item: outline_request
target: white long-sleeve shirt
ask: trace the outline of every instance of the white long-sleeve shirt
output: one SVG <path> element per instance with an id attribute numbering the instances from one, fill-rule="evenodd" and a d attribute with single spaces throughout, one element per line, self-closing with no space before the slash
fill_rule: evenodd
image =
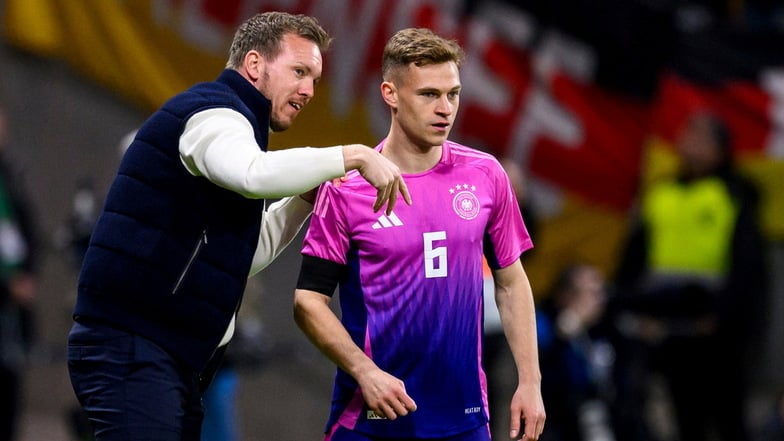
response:
<path id="1" fill-rule="evenodd" d="M 345 171 L 341 147 L 314 148 L 304 147 L 268 152 L 261 151 L 256 141 L 251 124 L 241 113 L 229 108 L 215 108 L 199 112 L 190 117 L 180 138 L 179 147 L 181 162 L 193 176 L 203 176 L 219 186 L 238 193 L 248 198 L 284 198 L 265 208 L 257 247 L 248 277 L 257 273 L 270 264 L 296 236 L 312 211 L 312 205 L 296 195 L 306 192 L 324 182 L 344 175 Z M 233 318 L 220 344 L 227 344 L 234 332 L 236 317 Z"/>

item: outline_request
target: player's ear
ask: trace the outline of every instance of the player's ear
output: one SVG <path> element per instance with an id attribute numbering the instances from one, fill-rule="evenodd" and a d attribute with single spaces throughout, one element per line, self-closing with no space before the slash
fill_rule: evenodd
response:
<path id="1" fill-rule="evenodd" d="M 258 51 L 254 50 L 249 50 L 245 55 L 243 62 L 242 68 L 250 80 L 254 83 L 258 80 L 261 75 L 261 67 L 263 63 L 263 59 L 261 55 Z"/>
<path id="2" fill-rule="evenodd" d="M 392 82 L 388 81 L 383 81 L 380 87 L 382 97 L 387 104 L 388 105 L 393 108 L 397 107 L 397 90 L 395 86 Z"/>

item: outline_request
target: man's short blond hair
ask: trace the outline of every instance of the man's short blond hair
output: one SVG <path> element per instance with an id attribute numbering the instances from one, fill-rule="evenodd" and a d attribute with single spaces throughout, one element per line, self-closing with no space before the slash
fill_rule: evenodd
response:
<path id="1" fill-rule="evenodd" d="M 320 26 L 315 18 L 301 14 L 295 15 L 283 12 L 268 12 L 255 15 L 240 25 L 236 32 L 230 48 L 228 61 L 225 67 L 229 68 L 238 69 L 242 64 L 247 53 L 252 50 L 256 50 L 266 59 L 273 60 L 279 55 L 281 48 L 281 41 L 286 34 L 293 34 L 305 38 L 314 42 L 322 53 L 327 51 L 332 40 L 325 30 Z"/>
<path id="2" fill-rule="evenodd" d="M 417 66 L 454 62 L 459 69 L 463 62 L 465 55 L 464 51 L 456 41 L 444 38 L 425 28 L 409 28 L 398 31 L 391 37 L 384 48 L 382 60 L 382 76 L 385 81 L 389 81 L 392 73 L 399 68 L 406 67 L 412 63 Z"/>

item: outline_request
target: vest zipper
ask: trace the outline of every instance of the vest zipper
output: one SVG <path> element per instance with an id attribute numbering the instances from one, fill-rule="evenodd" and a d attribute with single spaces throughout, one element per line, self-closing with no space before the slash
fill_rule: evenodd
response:
<path id="1" fill-rule="evenodd" d="M 199 253 L 203 245 L 207 245 L 207 229 L 204 229 L 190 256 L 177 281 L 172 291 L 172 295 L 176 294 L 190 269 Z"/>

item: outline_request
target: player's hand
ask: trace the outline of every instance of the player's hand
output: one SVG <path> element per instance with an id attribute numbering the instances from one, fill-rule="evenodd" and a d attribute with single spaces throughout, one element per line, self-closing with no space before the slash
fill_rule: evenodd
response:
<path id="1" fill-rule="evenodd" d="M 511 439 L 527 441 L 535 441 L 541 436 L 544 426 L 546 416 L 540 389 L 539 385 L 519 385 L 513 396 L 510 409 L 511 410 L 510 435 Z"/>
<path id="2" fill-rule="evenodd" d="M 376 369 L 362 376 L 358 381 L 365 401 L 369 408 L 379 415 L 387 418 L 393 420 L 400 416 L 404 416 L 411 412 L 415 411 L 417 407 L 414 401 L 406 392 L 403 381 L 379 369 Z"/>
<path id="3" fill-rule="evenodd" d="M 386 214 L 390 215 L 397 201 L 398 195 L 402 195 L 404 200 L 410 205 L 412 201 L 407 187 L 401 175 L 400 169 L 392 162 L 373 149 L 360 144 L 344 145 L 344 157 L 347 164 L 347 169 L 357 169 L 361 175 L 377 190 L 377 196 L 372 209 L 377 211 L 386 204 Z"/>

